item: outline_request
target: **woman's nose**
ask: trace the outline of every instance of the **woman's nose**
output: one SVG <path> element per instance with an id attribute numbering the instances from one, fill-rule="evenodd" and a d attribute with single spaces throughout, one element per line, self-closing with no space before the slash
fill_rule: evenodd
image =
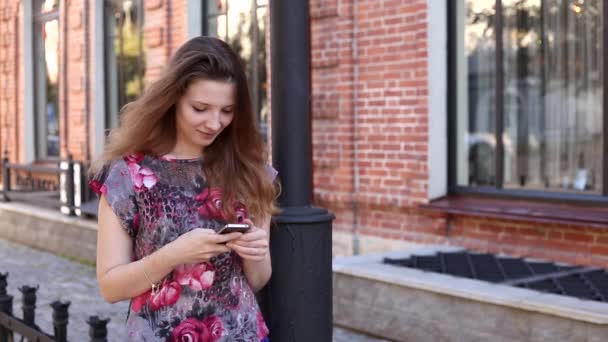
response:
<path id="1" fill-rule="evenodd" d="M 218 113 L 214 113 L 209 119 L 208 121 L 207 119 L 206 125 L 208 129 L 215 131 L 219 130 L 221 126 L 220 118 L 220 114 Z"/>

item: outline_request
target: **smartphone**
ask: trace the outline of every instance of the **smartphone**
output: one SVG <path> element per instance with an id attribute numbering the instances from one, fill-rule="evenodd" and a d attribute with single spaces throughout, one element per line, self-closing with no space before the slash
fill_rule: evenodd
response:
<path id="1" fill-rule="evenodd" d="M 225 234 L 235 232 L 239 232 L 243 233 L 247 232 L 250 228 L 251 227 L 247 224 L 227 224 L 221 228 L 218 232 L 220 234 Z"/>

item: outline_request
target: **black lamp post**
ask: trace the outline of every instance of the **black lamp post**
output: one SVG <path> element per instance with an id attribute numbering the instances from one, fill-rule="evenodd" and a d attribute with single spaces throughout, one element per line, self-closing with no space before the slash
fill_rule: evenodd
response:
<path id="1" fill-rule="evenodd" d="M 332 233 L 332 221 L 335 216 L 324 209 L 312 207 L 312 192 L 311 106 L 309 0 L 274 0 L 269 3 L 270 10 L 272 113 L 272 141 L 273 163 L 279 174 L 283 189 L 278 200 L 282 213 L 274 217 L 271 233 L 271 247 L 273 275 L 262 297 L 265 314 L 270 330 L 270 341 L 310 341 L 323 342 L 332 340 Z"/>

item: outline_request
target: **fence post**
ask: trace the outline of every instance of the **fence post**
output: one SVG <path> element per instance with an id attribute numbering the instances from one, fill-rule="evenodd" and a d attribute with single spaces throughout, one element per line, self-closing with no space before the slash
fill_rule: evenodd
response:
<path id="1" fill-rule="evenodd" d="M 0 312 L 10 315 L 12 315 L 12 305 L 13 297 L 7 294 L 7 283 L 8 273 L 0 273 Z M 0 342 L 9 342 L 9 336 L 11 341 L 13 340 L 13 336 L 11 331 L 0 324 Z"/>
<path id="2" fill-rule="evenodd" d="M 67 211 L 69 216 L 74 216 L 74 203 L 75 205 L 74 196 L 75 195 L 74 188 L 74 163 L 72 154 L 68 154 L 67 167 L 65 176 L 65 180 L 66 201 Z"/>
<path id="3" fill-rule="evenodd" d="M 25 285 L 18 289 L 22 292 L 23 299 L 22 300 L 23 306 L 22 304 L 23 314 L 23 322 L 27 325 L 32 327 L 36 327 L 35 322 L 36 295 L 36 291 L 38 290 L 38 286 L 34 287 L 29 286 Z"/>
<path id="4" fill-rule="evenodd" d="M 54 333 L 54 337 L 57 342 L 67 342 L 67 328 L 69 315 L 68 312 L 68 307 L 70 306 L 70 302 L 65 302 L 55 301 L 50 304 L 53 309 L 53 319 Z"/>
<path id="5" fill-rule="evenodd" d="M 107 342 L 107 324 L 111 319 L 99 319 L 98 316 L 90 316 L 87 322 L 90 326 L 89 330 L 90 342 Z"/>
<path id="6" fill-rule="evenodd" d="M 11 187 L 10 171 L 9 164 L 8 153 L 6 150 L 5 153 L 2 164 L 2 170 L 3 192 L 3 200 L 5 201 L 9 201 L 8 192 L 9 192 Z"/>

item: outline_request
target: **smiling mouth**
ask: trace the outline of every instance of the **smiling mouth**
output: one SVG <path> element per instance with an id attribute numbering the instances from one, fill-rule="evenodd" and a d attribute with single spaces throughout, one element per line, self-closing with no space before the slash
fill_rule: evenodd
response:
<path id="1" fill-rule="evenodd" d="M 209 133 L 203 132 L 199 130 L 197 130 L 198 133 L 205 137 L 210 138 L 214 137 L 215 135 L 215 133 Z"/>

